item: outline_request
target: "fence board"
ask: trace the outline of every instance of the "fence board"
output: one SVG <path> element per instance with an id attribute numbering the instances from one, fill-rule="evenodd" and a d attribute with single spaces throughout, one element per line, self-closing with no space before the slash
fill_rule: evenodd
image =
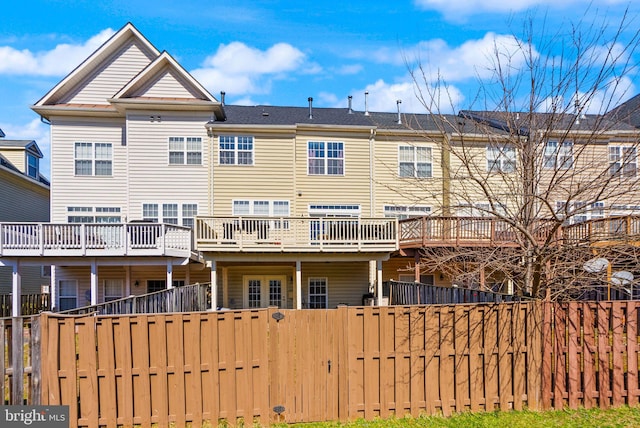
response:
<path id="1" fill-rule="evenodd" d="M 149 318 L 145 317 L 135 317 L 130 324 L 131 330 L 131 340 L 134 345 L 131 350 L 132 356 L 132 386 L 134 393 L 132 397 L 134 408 L 134 422 L 144 428 L 151 427 L 151 400 L 148 399 L 151 393 L 150 372 L 149 356 L 152 351 L 149 346 Z"/>
<path id="2" fill-rule="evenodd" d="M 599 407 L 605 409 L 610 408 L 610 381 L 609 348 L 609 313 L 610 305 L 605 302 L 599 302 L 597 306 L 597 325 L 598 363 L 598 380 L 599 402 Z"/>
<path id="3" fill-rule="evenodd" d="M 595 342 L 596 338 L 594 325 L 595 319 L 594 315 L 595 309 L 594 305 L 587 303 L 582 305 L 583 319 L 582 349 L 583 379 L 583 401 L 582 405 L 586 408 L 590 408 L 597 406 L 596 373 L 597 375 L 594 357 L 596 350 Z"/>
<path id="4" fill-rule="evenodd" d="M 97 373 L 98 379 L 100 416 L 100 423 L 106 425 L 107 428 L 115 428 L 117 425 L 117 409 L 115 364 L 113 318 L 105 318 L 96 326 L 97 348 L 97 356 L 98 366 Z"/>
<path id="5" fill-rule="evenodd" d="M 635 406 L 639 404 L 638 389 L 638 329 L 638 309 L 633 302 L 626 302 L 626 335 L 627 371 L 627 404 L 630 406 Z"/>
<path id="6" fill-rule="evenodd" d="M 97 382 L 97 370 L 96 339 L 95 335 L 96 325 L 96 319 L 92 317 L 90 318 L 84 318 L 76 322 L 76 327 L 78 335 L 78 359 L 77 372 L 79 392 L 81 400 L 79 400 L 80 408 L 80 416 L 78 420 L 78 425 L 82 425 L 91 428 L 97 428 L 98 424 L 99 410 L 97 406 L 99 402 L 99 394 Z"/>

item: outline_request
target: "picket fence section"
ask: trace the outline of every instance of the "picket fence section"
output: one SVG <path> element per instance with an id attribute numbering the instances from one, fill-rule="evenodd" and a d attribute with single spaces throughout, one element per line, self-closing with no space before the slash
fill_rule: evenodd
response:
<path id="1" fill-rule="evenodd" d="M 274 308 L 255 310 L 119 316 L 64 316 L 46 313 L 26 324 L 21 347 L 37 356 L 21 367 L 2 366 L 5 403 L 11 403 L 15 385 L 24 382 L 24 403 L 70 406 L 71 426 L 88 427 L 202 425 L 205 421 L 237 423 L 255 421 L 261 423 L 367 419 L 379 417 L 500 410 L 599 407 L 639 404 L 640 396 L 638 365 L 640 303 L 630 302 L 518 302 L 487 304 L 371 307 L 343 307 L 327 310 L 281 310 Z M 3 322 L 3 333 L 11 328 L 10 321 Z M 23 377 L 12 376 L 21 369 Z"/>

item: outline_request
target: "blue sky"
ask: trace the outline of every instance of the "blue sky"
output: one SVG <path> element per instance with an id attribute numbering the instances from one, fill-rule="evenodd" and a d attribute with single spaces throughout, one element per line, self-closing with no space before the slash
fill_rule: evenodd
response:
<path id="1" fill-rule="evenodd" d="M 45 154 L 42 170 L 49 175 L 49 129 L 29 107 L 127 22 L 131 22 L 160 50 L 167 50 L 215 96 L 225 90 L 227 103 L 306 106 L 308 97 L 313 97 L 315 107 L 346 106 L 348 94 L 353 96 L 354 109 L 364 109 L 364 92 L 369 91 L 368 104 L 370 110 L 395 112 L 397 99 L 402 99 L 402 111 L 424 112 L 416 98 L 408 67 L 418 59 L 429 75 L 437 74 L 445 79 L 457 107 L 442 107 L 446 111 L 472 107 L 478 87 L 477 78 L 484 77 L 490 66 L 488 60 L 495 41 L 520 32 L 524 23 L 531 21 L 534 29 L 569 34 L 571 26 L 580 20 L 610 23 L 615 28 L 627 7 L 629 24 L 620 42 L 630 40 L 640 27 L 640 3 L 626 0 L 596 0 L 588 4 L 582 0 L 398 0 L 391 2 L 356 0 L 345 2 L 268 1 L 132 0 L 26 1 L 4 4 L 0 29 L 0 127 L 10 139 L 35 139 Z M 621 100 L 635 95 L 640 87 L 635 71 L 631 69 L 625 74 L 624 87 L 619 96 Z M 629 59 L 634 64 L 640 61 L 640 56 Z M 558 53 L 562 46 L 552 46 Z"/>

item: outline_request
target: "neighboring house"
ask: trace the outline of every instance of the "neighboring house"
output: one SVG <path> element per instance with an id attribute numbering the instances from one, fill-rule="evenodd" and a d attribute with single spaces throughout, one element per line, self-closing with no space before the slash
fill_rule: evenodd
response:
<path id="1" fill-rule="evenodd" d="M 384 304 L 382 283 L 390 279 L 451 285 L 451 279 L 439 271 L 423 272 L 415 268 L 425 236 L 405 246 L 397 219 L 427 216 L 476 215 L 473 205 L 452 198 L 463 177 L 457 176 L 455 161 L 447 148 L 464 141 L 473 141 L 473 154 L 486 170 L 488 160 L 508 169 L 509 151 L 498 154 L 486 148 L 490 137 L 477 119 L 465 121 L 459 116 L 406 115 L 353 110 L 350 100 L 348 108 L 316 108 L 309 97 L 307 107 L 251 106 L 224 105 L 224 92 L 218 101 L 167 53 L 159 51 L 131 24 L 126 25 L 44 96 L 31 108 L 51 123 L 51 223 L 4 229 L 13 245 L 0 245 L 0 260 L 18 261 L 22 267 L 45 260 L 52 265 L 52 302 L 57 309 L 66 309 L 198 282 L 213 284 L 213 305 L 231 308 L 278 306 L 285 308 L 331 308 L 341 304 L 358 305 L 373 293 L 378 304 Z M 484 203 L 469 190 L 471 202 Z M 452 246 L 450 239 L 440 245 Z"/>
<path id="2" fill-rule="evenodd" d="M 0 223 L 48 222 L 50 218 L 49 213 L 49 198 L 50 194 L 49 181 L 40 174 L 39 163 L 43 156 L 35 141 L 27 140 L 8 140 L 0 137 L 0 201 Z M 42 266 L 41 262 L 35 266 L 25 266 L 21 269 L 23 294 L 39 294 L 47 290 L 50 284 L 49 266 Z M 8 266 L 0 266 L 0 294 L 10 294 L 12 290 L 13 261 L 8 260 Z M 4 133 L 0 131 L 0 136 L 4 138 Z"/>

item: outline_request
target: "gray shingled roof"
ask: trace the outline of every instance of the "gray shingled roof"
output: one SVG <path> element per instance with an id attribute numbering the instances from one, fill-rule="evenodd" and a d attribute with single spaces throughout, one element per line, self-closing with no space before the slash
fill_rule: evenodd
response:
<path id="1" fill-rule="evenodd" d="M 640 93 L 611 110 L 604 115 L 611 120 L 623 122 L 640 129 Z"/>

